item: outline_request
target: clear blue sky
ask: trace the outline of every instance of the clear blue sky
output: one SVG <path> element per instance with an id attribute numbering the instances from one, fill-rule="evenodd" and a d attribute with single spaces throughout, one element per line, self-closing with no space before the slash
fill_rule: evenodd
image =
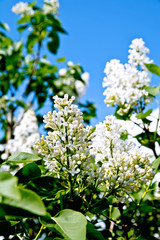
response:
<path id="1" fill-rule="evenodd" d="M 87 94 L 82 98 L 83 101 L 88 100 L 95 102 L 97 108 L 98 118 L 91 122 L 94 124 L 99 121 L 103 121 L 106 115 L 113 113 L 113 108 L 107 108 L 103 102 L 104 100 L 102 82 L 105 73 L 103 73 L 106 61 L 109 61 L 113 58 L 119 58 L 124 64 L 127 60 L 128 52 L 128 47 L 132 39 L 142 37 L 150 51 L 150 58 L 152 58 L 157 65 L 160 65 L 160 0 L 59 0 L 60 2 L 59 17 L 62 22 L 62 24 L 69 34 L 61 36 L 61 44 L 57 57 L 66 56 L 67 60 L 71 60 L 76 63 L 80 63 L 90 74 L 90 85 L 87 90 Z M 15 24 L 18 18 L 15 14 L 11 12 L 11 7 L 20 1 L 14 0 L 0 0 L 0 20 L 9 23 L 11 30 L 10 35 L 16 40 L 20 39 L 20 35 L 15 32 L 16 27 Z M 152 77 L 153 85 L 159 83 L 159 78 Z M 42 3 L 42 0 L 38 0 L 38 3 Z"/>

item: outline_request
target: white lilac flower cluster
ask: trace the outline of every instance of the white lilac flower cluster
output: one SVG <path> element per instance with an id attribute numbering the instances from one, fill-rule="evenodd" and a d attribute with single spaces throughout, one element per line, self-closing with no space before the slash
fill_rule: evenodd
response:
<path id="1" fill-rule="evenodd" d="M 149 53 L 149 49 L 145 47 L 145 42 L 141 39 L 134 39 L 130 46 L 128 59 L 129 59 L 127 64 L 121 64 L 119 60 L 115 59 L 111 60 L 111 61 L 106 63 L 105 69 L 104 71 L 106 75 L 103 80 L 103 88 L 107 87 L 104 93 L 105 97 L 105 103 L 109 106 L 119 106 L 118 114 L 121 115 L 127 114 L 130 110 L 137 107 L 140 99 L 145 105 L 152 100 L 148 95 L 148 93 L 144 88 L 150 84 L 151 77 L 144 64 L 152 61 L 145 55 Z"/>
<path id="2" fill-rule="evenodd" d="M 27 2 L 24 2 L 20 1 L 20 2 L 16 4 L 16 5 L 12 7 L 12 11 L 17 14 L 19 14 L 17 15 L 21 14 L 21 16 L 26 15 L 33 15 L 34 13 L 34 9 L 33 11 L 32 6 L 31 8 Z"/>
<path id="3" fill-rule="evenodd" d="M 46 14 L 52 13 L 53 14 L 57 14 L 57 11 L 59 7 L 59 1 L 57 0 L 44 0 L 44 4 L 42 8 L 43 12 Z"/>
<path id="4" fill-rule="evenodd" d="M 23 113 L 18 121 L 18 123 L 14 130 L 14 139 L 9 140 L 9 141 L 6 147 L 11 154 L 13 154 L 17 152 L 24 152 L 35 153 L 33 146 L 36 140 L 40 138 L 39 131 L 38 133 L 38 128 L 37 119 L 33 110 L 31 109 L 30 109 Z"/>
<path id="5" fill-rule="evenodd" d="M 121 135 L 123 132 L 122 126 L 116 122 L 115 116 L 107 116 L 104 122 L 97 124 L 95 132 L 95 136 L 92 141 L 93 142 L 92 147 L 91 153 L 95 155 L 95 163 L 100 162 L 105 170 L 105 179 L 106 192 L 113 195 L 113 196 L 117 197 L 118 201 L 127 201 L 130 193 L 138 191 L 143 183 L 146 183 L 153 178 L 154 173 L 152 170 L 148 157 L 146 153 L 142 152 L 140 148 L 134 145 L 134 143 L 130 142 L 121 139 Z"/>
<path id="6" fill-rule="evenodd" d="M 69 99 L 67 93 L 64 98 L 60 98 L 57 96 L 53 97 L 54 101 L 54 107 L 58 109 L 58 111 L 54 110 L 53 113 L 49 112 L 48 114 L 44 116 L 44 121 L 46 124 L 45 128 L 49 129 L 48 135 L 45 138 L 43 134 L 41 137 L 41 140 L 35 143 L 35 148 L 44 158 L 45 163 L 46 167 L 50 172 L 55 174 L 57 176 L 67 180 L 70 176 L 77 179 L 80 185 L 82 182 L 82 178 L 88 179 L 86 181 L 92 182 L 96 180 L 100 181 L 97 179 L 102 177 L 102 169 L 98 169 L 98 165 L 91 164 L 92 154 L 91 156 L 90 151 L 91 139 L 93 138 L 93 134 L 91 134 L 91 127 L 84 127 L 82 114 L 76 105 L 72 104 L 76 97 Z"/>
<path id="7" fill-rule="evenodd" d="M 90 76 L 88 72 L 82 72 L 82 70 L 78 64 L 75 64 L 71 61 L 70 60 L 67 64 L 67 68 L 63 68 L 59 70 L 58 75 L 59 73 L 59 79 L 61 79 L 63 84 L 67 85 L 75 89 L 78 95 L 77 98 L 79 98 L 83 96 L 86 92 L 86 88 L 89 84 L 89 78 Z M 77 71 L 79 75 L 80 73 L 81 80 L 75 79 L 76 78 L 74 76 Z"/>

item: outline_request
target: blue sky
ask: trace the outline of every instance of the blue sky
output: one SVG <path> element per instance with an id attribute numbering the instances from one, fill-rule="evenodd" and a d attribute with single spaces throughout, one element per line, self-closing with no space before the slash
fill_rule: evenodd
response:
<path id="1" fill-rule="evenodd" d="M 58 57 L 65 56 L 69 62 L 70 59 L 75 63 L 80 63 L 90 74 L 90 84 L 87 90 L 87 94 L 82 99 L 83 101 L 87 100 L 92 101 L 97 105 L 97 119 L 91 122 L 93 124 L 104 120 L 105 116 L 113 113 L 113 108 L 107 108 L 103 101 L 104 101 L 102 82 L 105 73 L 103 73 L 106 62 L 114 58 L 120 59 L 122 63 L 127 62 L 128 48 L 132 39 L 141 37 L 145 41 L 146 45 L 150 50 L 150 57 L 158 65 L 160 65 L 160 0 L 59 0 L 60 2 L 59 17 L 64 27 L 68 31 L 68 35 L 61 36 L 61 43 L 57 58 Z M 20 1 L 14 0 L 0 0 L 0 21 L 9 23 L 11 28 L 10 35 L 16 40 L 20 40 L 20 35 L 15 32 L 16 27 L 15 23 L 18 18 L 15 14 L 11 12 L 11 7 Z M 152 81 L 152 85 L 158 84 L 159 78 L 153 76 Z M 38 0 L 38 3 L 42 4 L 42 0 Z"/>

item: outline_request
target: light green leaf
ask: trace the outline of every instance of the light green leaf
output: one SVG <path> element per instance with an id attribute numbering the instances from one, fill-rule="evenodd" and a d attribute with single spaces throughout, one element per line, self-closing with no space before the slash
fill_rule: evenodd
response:
<path id="1" fill-rule="evenodd" d="M 18 24 L 23 24 L 30 21 L 31 17 L 30 15 L 25 15 L 19 19 L 17 23 Z"/>
<path id="2" fill-rule="evenodd" d="M 33 2 L 28 4 L 29 7 L 31 7 L 35 6 L 36 2 L 36 1 Z"/>
<path id="3" fill-rule="evenodd" d="M 9 173 L 5 172 L 0 172 L 0 195 L 11 198 L 15 200 L 19 200 L 21 199 L 21 195 L 19 190 L 17 186 L 18 178 L 13 176 Z"/>
<path id="4" fill-rule="evenodd" d="M 156 87 L 146 86 L 145 89 L 148 93 L 154 97 L 159 94 L 159 87 Z"/>
<path id="5" fill-rule="evenodd" d="M 144 113 L 140 113 L 136 115 L 137 119 L 145 119 L 147 117 L 151 115 L 149 114 L 151 114 L 153 109 L 150 109 Z"/>
<path id="6" fill-rule="evenodd" d="M 43 203 L 38 195 L 32 191 L 27 189 L 23 189 L 19 188 L 19 189 L 21 196 L 21 200 L 17 201 L 16 200 L 5 197 L 3 197 L 1 203 L 7 205 L 18 208 L 25 210 L 37 215 L 44 216 L 45 216 L 46 213 L 44 204 Z"/>
<path id="7" fill-rule="evenodd" d="M 65 62 L 66 58 L 64 57 L 60 57 L 62 58 L 59 58 L 55 61 L 60 62 Z"/>
<path id="8" fill-rule="evenodd" d="M 41 160 L 41 158 L 34 154 L 29 153 L 25 152 L 19 152 L 21 153 L 16 153 L 10 156 L 7 161 L 8 162 L 25 163 L 23 162 L 27 163 L 35 161 Z"/>
<path id="9" fill-rule="evenodd" d="M 157 170 L 160 164 L 160 157 L 159 157 L 153 161 L 152 166 L 155 171 Z"/>
<path id="10" fill-rule="evenodd" d="M 43 224 L 51 230 L 53 229 L 53 231 L 56 230 L 64 237 L 64 240 L 85 240 L 86 238 L 86 227 L 87 221 L 85 217 L 82 213 L 68 209 L 67 209 L 60 211 L 57 215 L 57 216 L 51 218 L 46 221 L 42 219 L 42 224 Z"/>
<path id="11" fill-rule="evenodd" d="M 160 67 L 152 63 L 146 63 L 145 65 L 150 72 L 152 72 L 152 73 L 157 75 L 160 76 Z"/>

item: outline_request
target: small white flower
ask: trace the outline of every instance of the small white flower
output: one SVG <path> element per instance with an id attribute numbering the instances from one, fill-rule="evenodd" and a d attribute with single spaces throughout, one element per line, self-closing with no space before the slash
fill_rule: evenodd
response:
<path id="1" fill-rule="evenodd" d="M 12 155 L 13 154 L 17 152 L 26 152 L 33 153 L 35 152 L 33 148 L 33 146 L 35 142 L 40 136 L 38 130 L 38 128 L 37 119 L 33 110 L 31 109 L 28 110 L 28 111 L 24 113 L 20 116 L 18 122 L 20 123 L 15 127 L 14 132 L 14 139 L 9 140 L 6 147 Z"/>
<path id="2" fill-rule="evenodd" d="M 75 64 L 71 61 L 68 61 L 67 64 L 69 67 L 73 67 L 74 65 Z"/>
<path id="3" fill-rule="evenodd" d="M 83 72 L 85 73 L 82 73 L 81 77 L 83 81 L 84 81 L 86 86 L 88 86 L 89 82 L 89 80 L 90 76 L 88 72 Z"/>
<path id="4" fill-rule="evenodd" d="M 82 81 L 78 80 L 76 80 L 75 83 L 75 87 L 79 96 L 81 96 L 85 94 L 86 90 L 86 88 Z"/>
<path id="5" fill-rule="evenodd" d="M 118 114 L 121 115 L 127 114 L 131 109 L 136 108 L 140 100 L 144 102 L 144 104 L 148 103 L 153 99 L 148 96 L 148 92 L 145 90 L 145 86 L 149 85 L 151 78 L 151 76 L 144 64 L 152 61 L 145 55 L 150 51 L 144 45 L 143 39 L 134 39 L 130 45 L 129 54 L 128 58 L 129 58 L 128 64 L 121 64 L 119 60 L 115 59 L 111 60 L 111 61 L 106 63 L 106 66 L 104 71 L 106 75 L 103 80 L 103 88 L 107 87 L 103 94 L 105 95 L 105 103 L 109 106 L 119 106 Z"/>
<path id="6" fill-rule="evenodd" d="M 42 8 L 43 12 L 46 14 L 52 13 L 53 14 L 57 14 L 57 11 L 59 7 L 59 1 L 57 0 L 44 0 L 44 4 Z"/>
<path id="7" fill-rule="evenodd" d="M 141 148 L 135 146 L 132 142 L 124 141 L 120 137 L 123 132 L 122 126 L 116 122 L 116 118 L 112 116 L 108 116 L 105 121 L 96 125 L 95 136 L 92 141 L 91 153 L 95 155 L 95 160 L 98 164 L 100 161 L 105 172 L 104 174 L 105 178 L 104 179 L 106 183 L 106 189 L 109 193 L 113 191 L 113 195 L 119 194 L 118 201 L 127 201 L 127 196 L 133 191 L 137 191 L 140 189 L 141 185 L 146 183 L 153 178 L 154 174 L 152 170 L 150 162 L 147 154 L 142 152 Z"/>
<path id="8" fill-rule="evenodd" d="M 34 13 L 34 9 L 33 11 L 32 7 L 28 6 L 28 3 L 26 2 L 22 2 L 22 1 L 16 4 L 16 5 L 12 7 L 12 11 L 17 14 L 21 14 L 22 16 L 25 15 L 33 15 Z"/>
<path id="9" fill-rule="evenodd" d="M 62 77 L 66 75 L 67 71 L 67 69 L 63 68 L 61 69 L 60 69 L 58 73 L 60 74 L 58 75 Z"/>

